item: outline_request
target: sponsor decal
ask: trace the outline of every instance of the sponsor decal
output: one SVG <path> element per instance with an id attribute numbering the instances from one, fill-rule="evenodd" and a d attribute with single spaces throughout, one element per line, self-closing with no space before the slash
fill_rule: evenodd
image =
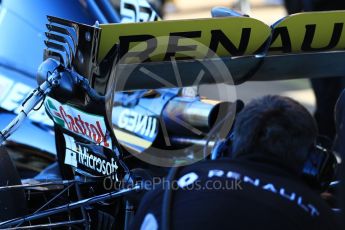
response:
<path id="1" fill-rule="evenodd" d="M 213 169 L 208 171 L 207 177 L 210 179 L 215 180 L 219 178 L 242 181 L 242 185 L 245 184 L 249 185 L 273 194 L 273 195 L 280 196 L 281 198 L 293 203 L 313 217 L 316 217 L 320 215 L 319 211 L 315 205 L 308 203 L 306 199 L 297 193 L 290 190 L 286 188 L 282 187 L 270 182 L 265 182 L 259 178 L 254 178 L 250 176 L 242 175 L 241 173 L 233 171 L 226 171 L 219 169 Z M 195 177 L 195 175 L 191 175 L 195 172 L 187 174 L 182 177 L 184 180 L 188 180 L 190 176 Z"/>
<path id="2" fill-rule="evenodd" d="M 317 52 L 335 50 L 343 50 L 345 47 L 345 11 L 334 11 L 332 12 L 309 12 L 288 16 L 272 26 L 273 30 L 267 25 L 262 22 L 252 18 L 241 17 L 219 18 L 188 20 L 165 21 L 123 24 L 107 24 L 101 25 L 102 31 L 98 60 L 101 61 L 115 44 L 121 43 L 121 57 L 126 54 L 127 60 L 121 60 L 127 63 L 135 63 L 145 61 L 170 61 L 173 56 L 176 60 L 183 59 L 201 59 L 210 56 L 209 49 L 220 57 L 252 55 L 257 54 L 262 52 L 264 48 L 269 47 L 269 52 L 273 54 L 282 53 Z M 205 45 L 208 49 L 202 49 Z"/>
<path id="3" fill-rule="evenodd" d="M 158 121 L 156 117 L 148 113 L 145 109 L 144 111 L 140 108 L 136 107 L 131 109 L 120 106 L 116 106 L 113 110 L 113 115 L 112 119 L 114 124 L 114 132 L 117 139 L 122 145 L 138 153 L 140 153 L 151 146 L 157 135 L 158 131 Z"/>
<path id="4" fill-rule="evenodd" d="M 33 88 L 27 85 L 20 82 L 17 82 L 0 74 L 0 107 L 6 110 L 17 114 L 21 111 L 23 102 L 26 98 L 29 93 L 32 92 Z M 41 106 L 38 111 L 33 112 L 28 115 L 28 118 L 35 122 L 42 123 L 46 125 L 52 126 L 53 124 L 52 122 L 46 114 L 45 110 L 43 106 Z"/>
<path id="5" fill-rule="evenodd" d="M 51 98 L 47 98 L 45 102 L 47 109 L 53 118 L 54 122 L 58 125 L 70 131 L 91 141 L 111 149 L 111 141 L 107 132 L 106 126 L 103 117 L 96 115 L 87 113 L 67 105 L 64 105 L 57 101 Z"/>
<path id="6" fill-rule="evenodd" d="M 113 180 L 118 180 L 116 173 L 118 166 L 114 158 L 109 159 L 109 161 L 106 160 L 89 151 L 90 150 L 86 147 L 76 143 L 74 138 L 64 134 L 65 141 L 66 143 L 66 147 L 65 164 L 70 165 L 74 167 L 78 167 L 78 164 L 82 165 L 96 172 L 106 176 L 111 176 Z"/>
<path id="7" fill-rule="evenodd" d="M 289 16 L 280 21 L 273 26 L 272 40 L 270 46 L 269 51 L 274 54 L 279 53 L 317 52 L 335 50 L 344 50 L 345 46 L 345 30 L 344 26 L 345 20 L 345 11 L 335 11 L 331 12 L 308 12 Z"/>
<path id="8" fill-rule="evenodd" d="M 154 138 L 154 136 L 157 132 L 157 119 L 154 117 L 146 115 L 144 115 L 133 110 L 127 109 L 125 109 L 120 112 L 119 118 L 117 122 L 118 127 L 139 135 L 140 136 L 146 137 L 150 139 Z"/>
<path id="9" fill-rule="evenodd" d="M 121 18 L 121 23 L 135 22 L 140 22 L 155 21 L 159 19 L 159 18 L 157 14 L 152 8 L 146 0 L 122 0 L 120 3 L 120 12 L 122 19 Z"/>
<path id="10" fill-rule="evenodd" d="M 184 59 L 201 59 L 210 56 L 213 52 L 220 56 L 234 56 L 251 55 L 258 52 L 262 46 L 267 40 L 271 33 L 271 29 L 262 22 L 252 18 L 247 18 L 234 17 L 230 18 L 221 18 L 205 19 L 170 21 L 163 21 L 125 24 L 109 24 L 99 25 L 102 29 L 98 60 L 101 61 L 115 44 L 121 44 L 121 48 L 120 52 L 122 63 L 135 63 L 155 61 L 170 61 L 173 56 L 177 60 Z"/>

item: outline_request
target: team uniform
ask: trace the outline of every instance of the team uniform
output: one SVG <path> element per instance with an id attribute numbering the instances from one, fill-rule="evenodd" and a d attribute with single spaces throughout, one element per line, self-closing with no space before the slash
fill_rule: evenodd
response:
<path id="1" fill-rule="evenodd" d="M 269 159 L 249 157 L 244 159 L 234 160 L 224 159 L 213 161 L 205 161 L 183 168 L 176 177 L 176 184 L 169 187 L 177 187 L 180 189 L 172 190 L 172 199 L 170 219 L 171 229 L 264 229 L 268 230 L 301 229 L 337 229 L 335 218 L 330 208 L 320 197 L 318 193 L 310 189 L 297 175 L 293 175 L 283 164 Z M 165 189 L 169 189 L 167 183 L 158 189 L 148 192 L 143 199 L 131 229 L 160 229 L 163 197 Z"/>

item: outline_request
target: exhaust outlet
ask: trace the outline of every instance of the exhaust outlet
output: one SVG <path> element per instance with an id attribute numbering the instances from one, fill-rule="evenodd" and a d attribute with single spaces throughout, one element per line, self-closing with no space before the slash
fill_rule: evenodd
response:
<path id="1" fill-rule="evenodd" d="M 231 103 L 222 101 L 194 98 L 193 99 L 187 98 L 176 97 L 167 104 L 163 111 L 163 118 L 166 125 L 166 128 L 169 134 L 190 135 L 194 133 L 194 135 L 203 136 L 212 129 L 212 127 L 228 113 Z"/>

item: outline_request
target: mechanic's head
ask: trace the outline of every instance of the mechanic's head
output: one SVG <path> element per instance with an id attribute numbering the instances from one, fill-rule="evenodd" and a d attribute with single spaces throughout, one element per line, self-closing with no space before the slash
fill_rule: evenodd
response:
<path id="1" fill-rule="evenodd" d="M 309 151 L 314 144 L 317 136 L 317 128 L 315 120 L 307 110 L 299 103 L 289 98 L 280 96 L 267 96 L 254 100 L 247 104 L 237 117 L 234 128 L 234 136 L 232 153 L 234 157 L 239 157 L 247 155 L 260 154 L 280 160 L 289 166 L 297 170 L 301 169 Z"/>

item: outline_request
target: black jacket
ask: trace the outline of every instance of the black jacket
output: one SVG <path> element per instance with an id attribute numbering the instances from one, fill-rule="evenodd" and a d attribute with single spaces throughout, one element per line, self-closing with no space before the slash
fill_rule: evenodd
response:
<path id="1" fill-rule="evenodd" d="M 173 229 L 254 229 L 279 230 L 290 229 L 294 230 L 321 229 L 337 229 L 333 214 L 330 209 L 317 193 L 308 188 L 300 178 L 291 174 L 288 169 L 276 162 L 268 162 L 260 159 L 250 160 L 246 159 L 237 161 L 222 159 L 223 160 L 201 162 L 181 169 L 176 178 L 177 184 L 183 189 L 172 190 L 171 221 Z M 131 229 L 160 229 L 163 195 L 168 183 L 164 182 L 159 188 L 147 193 L 144 197 Z"/>

